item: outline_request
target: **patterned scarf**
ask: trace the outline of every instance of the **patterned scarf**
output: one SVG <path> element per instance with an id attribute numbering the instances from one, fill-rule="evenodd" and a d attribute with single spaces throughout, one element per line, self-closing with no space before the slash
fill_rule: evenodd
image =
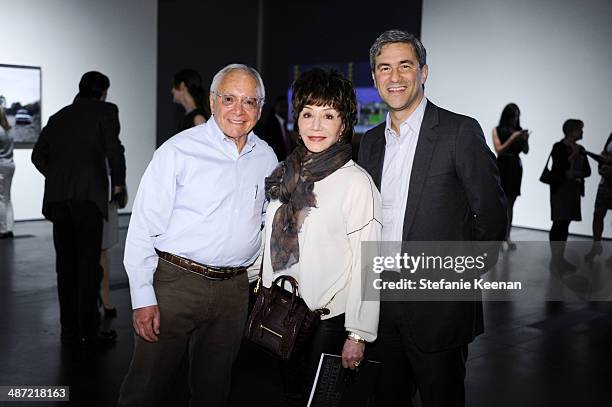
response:
<path id="1" fill-rule="evenodd" d="M 265 181 L 266 198 L 271 199 L 278 199 L 282 204 L 276 212 L 273 220 L 270 245 L 271 261 L 274 272 L 286 269 L 299 262 L 299 249 L 298 234 L 305 218 L 311 207 L 316 207 L 316 198 L 313 192 L 315 182 L 323 179 L 344 165 L 351 159 L 352 153 L 351 145 L 347 143 L 335 144 L 320 153 L 311 153 L 303 146 L 299 146 L 289 155 L 285 161 L 281 162 L 273 172 Z"/>

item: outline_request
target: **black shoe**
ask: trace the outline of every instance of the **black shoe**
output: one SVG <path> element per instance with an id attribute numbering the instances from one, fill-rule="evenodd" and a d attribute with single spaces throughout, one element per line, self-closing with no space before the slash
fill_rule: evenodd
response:
<path id="1" fill-rule="evenodd" d="M 14 235 L 12 231 L 10 231 L 8 232 L 0 233 L 0 239 L 5 239 L 14 238 Z"/>
<path id="2" fill-rule="evenodd" d="M 104 317 L 107 318 L 116 318 L 117 316 L 117 312 L 116 308 L 107 308 L 103 306 L 104 312 Z"/>
<path id="3" fill-rule="evenodd" d="M 85 345 L 91 344 L 92 345 L 99 345 L 103 346 L 107 345 L 111 345 L 115 343 L 117 338 L 117 334 L 115 330 L 110 330 L 106 331 L 100 331 L 93 335 L 81 338 L 81 343 Z"/>
<path id="4" fill-rule="evenodd" d="M 584 256 L 585 261 L 588 262 L 592 262 L 595 257 L 602 254 L 603 250 L 603 246 L 602 246 L 601 242 L 594 242 L 592 247 L 590 251 Z"/>
<path id="5" fill-rule="evenodd" d="M 81 339 L 76 335 L 61 335 L 60 340 L 62 345 L 65 346 L 73 346 L 78 345 L 81 343 Z"/>
<path id="6" fill-rule="evenodd" d="M 575 265 L 569 262 L 568 262 L 565 258 L 561 257 L 553 260 L 553 264 L 557 267 L 559 271 L 564 272 L 573 272 L 577 269 Z"/>

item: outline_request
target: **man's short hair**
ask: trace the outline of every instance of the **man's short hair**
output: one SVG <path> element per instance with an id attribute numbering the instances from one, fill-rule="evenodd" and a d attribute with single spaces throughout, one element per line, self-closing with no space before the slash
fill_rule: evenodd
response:
<path id="1" fill-rule="evenodd" d="M 294 121 L 297 130 L 299 115 L 306 105 L 323 106 L 327 105 L 335 109 L 339 113 L 344 129 L 342 136 L 342 140 L 346 142 L 350 142 L 353 135 L 353 129 L 356 122 L 356 116 L 357 108 L 356 95 L 352 83 L 335 70 L 327 71 L 320 68 L 314 68 L 301 74 L 294 82 L 292 86 L 292 105 Z"/>
<path id="2" fill-rule="evenodd" d="M 95 71 L 91 71 L 84 74 L 81 78 L 79 85 L 79 91 L 78 98 L 91 99 L 100 99 L 110 86 L 110 82 L 109 78 L 105 75 L 99 72 Z"/>
<path id="3" fill-rule="evenodd" d="M 426 64 L 426 49 L 418 38 L 412 34 L 401 30 L 393 29 L 391 30 L 387 30 L 378 37 L 370 48 L 370 65 L 373 72 L 375 68 L 375 58 L 380 54 L 383 47 L 388 44 L 397 43 L 406 43 L 411 45 L 418 59 L 420 69 Z"/>
<path id="4" fill-rule="evenodd" d="M 564 122 L 562 129 L 563 129 L 563 132 L 566 137 L 567 136 L 571 133 L 578 130 L 582 129 L 584 126 L 584 122 L 578 119 L 569 119 Z"/>
<path id="5" fill-rule="evenodd" d="M 216 73 L 213 78 L 210 88 L 210 93 L 216 93 L 222 80 L 226 74 L 236 70 L 243 71 L 251 75 L 256 81 L 256 92 L 257 98 L 264 99 L 265 97 L 265 89 L 262 78 L 257 70 L 249 66 L 242 64 L 231 64 L 226 66 Z"/>

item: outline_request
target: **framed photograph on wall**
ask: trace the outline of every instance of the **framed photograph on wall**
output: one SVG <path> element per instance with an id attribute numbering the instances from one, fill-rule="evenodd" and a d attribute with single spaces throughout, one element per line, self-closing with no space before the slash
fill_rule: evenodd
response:
<path id="1" fill-rule="evenodd" d="M 3 109 L 10 127 L 9 132 L 15 143 L 15 148 L 32 148 L 39 136 L 41 129 L 41 71 L 40 67 L 25 66 L 0 64 L 0 105 Z"/>

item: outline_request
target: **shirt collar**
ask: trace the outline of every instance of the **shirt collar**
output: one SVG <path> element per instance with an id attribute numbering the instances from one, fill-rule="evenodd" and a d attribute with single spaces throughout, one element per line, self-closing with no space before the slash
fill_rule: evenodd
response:
<path id="1" fill-rule="evenodd" d="M 412 130 L 413 134 L 419 135 L 421 125 L 424 115 L 425 108 L 427 103 L 427 100 L 425 96 L 423 96 L 418 106 L 406 120 L 400 124 L 400 132 L 399 136 L 406 134 L 408 129 Z M 389 113 L 387 113 L 386 118 L 385 136 L 388 142 L 389 136 L 396 135 L 391 126 L 391 118 Z"/>
<path id="2" fill-rule="evenodd" d="M 234 141 L 230 138 L 225 135 L 218 125 L 213 115 L 206 123 L 209 128 L 212 135 L 214 139 L 223 145 L 226 143 L 230 143 L 237 153 L 237 150 Z M 242 155 L 251 151 L 255 147 L 256 143 L 256 138 L 252 130 L 247 134 L 247 139 L 244 147 L 240 153 Z"/>

